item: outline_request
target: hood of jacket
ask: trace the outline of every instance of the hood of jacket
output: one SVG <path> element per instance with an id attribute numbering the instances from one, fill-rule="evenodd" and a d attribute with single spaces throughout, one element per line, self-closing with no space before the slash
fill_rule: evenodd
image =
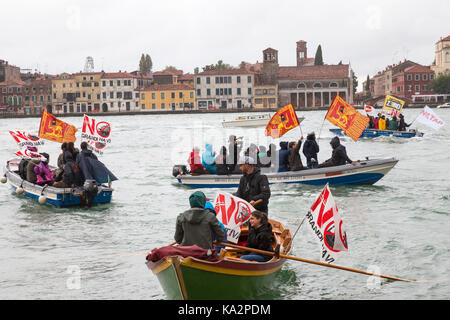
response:
<path id="1" fill-rule="evenodd" d="M 287 150 L 288 148 L 288 142 L 282 141 L 284 142 L 280 142 L 280 148 L 284 150 Z"/>
<path id="2" fill-rule="evenodd" d="M 333 149 L 336 149 L 340 144 L 340 140 L 337 136 L 333 138 L 330 142 L 331 145 Z"/>
<path id="3" fill-rule="evenodd" d="M 201 208 L 201 209 L 205 208 L 206 198 L 206 197 L 203 192 L 199 191 L 195 191 L 189 198 L 189 200 L 191 208 Z"/>
<path id="4" fill-rule="evenodd" d="M 208 143 L 206 143 L 205 146 L 205 151 L 210 152 L 212 152 L 212 148 L 213 148 L 212 144 Z"/>

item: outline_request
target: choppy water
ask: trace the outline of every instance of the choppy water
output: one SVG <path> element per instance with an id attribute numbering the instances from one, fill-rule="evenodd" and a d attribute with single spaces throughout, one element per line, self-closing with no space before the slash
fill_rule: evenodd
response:
<path id="1" fill-rule="evenodd" d="M 145 265 L 145 252 L 173 242 L 176 215 L 188 208 L 188 198 L 192 190 L 177 185 L 171 174 L 173 164 L 184 164 L 192 146 L 212 142 L 217 152 L 232 133 L 243 137 L 246 144 L 253 142 L 266 146 L 272 141 L 264 135 L 264 129 L 222 129 L 221 120 L 236 118 L 234 114 L 208 114 L 204 115 L 171 115 L 105 116 L 105 120 L 111 122 L 113 144 L 101 159 L 121 179 L 113 183 L 115 190 L 112 203 L 90 209 L 78 208 L 65 209 L 42 205 L 14 194 L 8 185 L 0 185 L 0 299 L 166 299 L 157 279 Z M 450 299 L 450 237 L 448 233 L 450 225 L 450 110 L 434 109 L 447 124 L 438 131 L 419 124 L 413 125 L 425 132 L 425 137 L 412 139 L 384 138 L 370 141 L 342 139 L 352 160 L 366 157 L 397 157 L 400 161 L 389 174 L 373 186 L 331 187 L 348 235 L 349 251 L 340 257 L 336 264 L 421 281 L 415 284 L 372 279 L 368 276 L 291 261 L 285 264 L 272 290 L 264 294 L 263 299 Z M 279 220 L 294 231 L 322 188 L 300 185 L 274 185 L 269 205 L 270 216 Z M 0 160 L 3 164 L 17 149 L 7 130 L 21 130 L 37 133 L 40 119 L 0 119 Z M 298 114 L 306 117 L 302 127 L 303 136 L 313 129 L 320 138 L 320 162 L 330 157 L 331 124 L 323 121 L 325 111 L 311 111 Z M 313 236 L 304 224 L 294 242 L 293 255 L 314 260 L 319 260 L 319 250 Z M 48 141 L 43 149 L 51 155 L 50 163 L 55 164 L 60 145 Z M 300 134 L 300 129 L 293 129 L 282 140 L 296 140 Z M 82 116 L 63 119 L 81 129 Z M 405 111 L 408 123 L 418 115 L 419 108 Z M 214 197 L 216 189 L 203 189 L 207 196 Z"/>

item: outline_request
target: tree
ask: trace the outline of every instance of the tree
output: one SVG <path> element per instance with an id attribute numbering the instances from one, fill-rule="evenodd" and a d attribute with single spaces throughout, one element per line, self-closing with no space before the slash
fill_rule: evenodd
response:
<path id="1" fill-rule="evenodd" d="M 175 71 L 178 69 L 174 66 L 166 66 L 164 70 L 162 71 Z"/>
<path id="2" fill-rule="evenodd" d="M 194 74 L 198 74 L 199 72 L 199 68 L 197 67 L 195 68 L 194 69 Z"/>
<path id="3" fill-rule="evenodd" d="M 324 64 L 323 60 L 322 51 L 321 45 L 319 45 L 316 52 L 315 56 L 315 60 L 314 65 L 322 65 Z"/>
<path id="4" fill-rule="evenodd" d="M 220 60 L 216 63 L 218 64 L 213 65 L 213 64 L 202 67 L 203 71 L 220 70 L 225 70 L 234 69 L 234 67 L 229 64 L 224 64 L 222 60 Z"/>
<path id="5" fill-rule="evenodd" d="M 440 75 L 433 80 L 431 81 L 430 88 L 437 94 L 450 94 L 450 72 L 446 72 L 446 73 Z"/>
<path id="6" fill-rule="evenodd" d="M 354 96 L 357 90 L 358 83 L 357 78 L 352 69 L 351 71 L 351 79 L 352 77 L 351 81 L 353 82 L 353 96 Z"/>
<path id="7" fill-rule="evenodd" d="M 367 75 L 366 84 L 365 86 L 366 96 L 369 97 L 371 96 L 370 89 L 370 79 L 369 75 Z"/>
<path id="8" fill-rule="evenodd" d="M 152 66 L 153 65 L 152 62 L 150 55 L 146 54 L 142 54 L 141 57 L 139 64 L 139 71 L 143 74 L 147 74 L 151 72 Z"/>

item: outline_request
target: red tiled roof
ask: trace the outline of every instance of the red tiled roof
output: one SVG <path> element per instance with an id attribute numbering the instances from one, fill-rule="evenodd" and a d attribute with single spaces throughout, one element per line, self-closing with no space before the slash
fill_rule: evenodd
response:
<path id="1" fill-rule="evenodd" d="M 180 76 L 184 73 L 183 72 L 182 70 L 166 70 L 162 71 L 158 71 L 153 73 L 154 76 L 165 75 L 175 75 Z"/>
<path id="2" fill-rule="evenodd" d="M 311 66 L 289 67 L 279 67 L 278 78 L 280 80 L 289 80 L 312 79 L 330 79 L 347 78 L 349 74 L 349 65 L 345 64 L 341 65 L 331 65 Z"/>
<path id="3" fill-rule="evenodd" d="M 162 91 L 181 90 L 194 90 L 194 87 L 191 86 L 186 84 L 155 84 L 148 87 L 142 88 L 141 87 L 141 91 Z"/>
<path id="4" fill-rule="evenodd" d="M 0 82 L 0 86 L 11 86 L 13 85 L 26 86 L 28 83 L 18 80 L 12 80 L 10 81 Z"/>
<path id="5" fill-rule="evenodd" d="M 419 65 L 415 65 L 405 69 L 404 72 L 433 72 L 430 67 L 423 66 Z"/>
<path id="6" fill-rule="evenodd" d="M 130 73 L 124 72 L 117 72 L 115 73 L 104 73 L 102 76 L 102 78 L 109 78 L 107 79 L 116 78 L 135 78 L 136 76 Z"/>
<path id="7" fill-rule="evenodd" d="M 450 36 L 448 36 L 444 38 L 439 40 L 437 43 L 443 41 L 450 41 Z"/>
<path id="8" fill-rule="evenodd" d="M 252 74 L 256 73 L 246 69 L 227 69 L 223 70 L 210 70 L 202 72 L 201 72 L 197 75 L 233 75 L 248 74 Z"/>

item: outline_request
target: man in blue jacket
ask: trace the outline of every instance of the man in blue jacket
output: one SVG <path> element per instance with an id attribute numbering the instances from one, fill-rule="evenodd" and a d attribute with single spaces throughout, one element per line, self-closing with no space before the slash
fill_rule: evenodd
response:
<path id="1" fill-rule="evenodd" d="M 280 142 L 280 149 L 278 152 L 278 172 L 285 172 L 289 171 L 289 160 L 288 162 L 289 157 L 288 142 L 283 142 Z"/>

